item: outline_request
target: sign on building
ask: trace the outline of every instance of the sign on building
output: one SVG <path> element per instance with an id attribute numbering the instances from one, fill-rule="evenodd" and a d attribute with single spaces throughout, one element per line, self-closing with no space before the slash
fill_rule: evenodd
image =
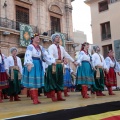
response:
<path id="1" fill-rule="evenodd" d="M 120 61 L 120 40 L 115 40 L 114 43 L 115 56 L 116 60 L 119 61 Z"/>
<path id="2" fill-rule="evenodd" d="M 20 46 L 26 47 L 27 46 L 30 44 L 30 39 L 33 34 L 33 31 L 31 26 L 24 24 L 20 24 Z"/>

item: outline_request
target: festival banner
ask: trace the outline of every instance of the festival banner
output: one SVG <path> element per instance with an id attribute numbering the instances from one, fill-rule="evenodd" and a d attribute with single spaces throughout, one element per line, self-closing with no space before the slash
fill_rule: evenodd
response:
<path id="1" fill-rule="evenodd" d="M 20 46 L 27 47 L 30 43 L 30 39 L 33 34 L 33 31 L 31 26 L 29 25 L 24 24 L 20 24 Z"/>
<path id="2" fill-rule="evenodd" d="M 114 40 L 114 45 L 115 57 L 117 61 L 120 61 L 120 40 Z"/>

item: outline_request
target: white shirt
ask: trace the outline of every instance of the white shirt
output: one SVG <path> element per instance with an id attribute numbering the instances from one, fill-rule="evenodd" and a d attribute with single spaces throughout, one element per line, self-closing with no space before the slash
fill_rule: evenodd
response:
<path id="1" fill-rule="evenodd" d="M 50 65 L 51 64 L 55 62 L 55 58 L 54 60 L 47 51 L 41 46 L 39 47 L 42 49 L 40 50 L 36 50 L 34 46 L 31 44 L 27 47 L 27 49 L 25 53 L 24 61 L 24 65 L 31 64 L 34 66 L 32 57 L 40 58 L 41 60 L 41 51 L 42 50 L 44 61 L 45 59 L 46 63 Z"/>
<path id="2" fill-rule="evenodd" d="M 56 45 L 54 44 L 53 44 L 49 46 L 48 51 L 52 57 L 56 59 L 57 61 L 58 57 L 58 50 Z M 63 46 L 59 45 L 60 46 L 61 54 L 61 59 L 63 59 L 63 57 L 67 58 L 72 62 L 74 62 L 74 60 L 65 50 Z"/>
<path id="3" fill-rule="evenodd" d="M 7 59 L 7 68 L 9 71 L 9 67 L 15 66 L 14 65 L 14 60 L 12 56 L 9 56 Z M 21 59 L 20 58 L 16 56 L 17 58 L 17 64 L 19 68 L 21 75 L 22 73 L 22 66 Z"/>
<path id="4" fill-rule="evenodd" d="M 90 62 L 91 61 L 90 56 L 90 54 L 86 54 L 84 51 L 80 51 L 78 57 L 77 61 L 76 61 L 80 66 L 82 61 L 86 61 Z"/>
<path id="5" fill-rule="evenodd" d="M 95 66 L 102 66 L 103 68 L 108 70 L 106 63 L 102 55 L 97 53 L 94 53 L 92 56 L 92 64 L 95 69 Z"/>
<path id="6" fill-rule="evenodd" d="M 42 62 L 43 69 L 44 73 L 46 72 L 46 68 L 48 68 L 48 64 L 45 63 L 47 62 Z"/>
<path id="7" fill-rule="evenodd" d="M 120 72 L 120 64 L 115 60 L 116 61 L 112 61 L 110 57 L 106 57 L 105 61 L 108 69 L 110 69 L 110 67 L 114 67 L 115 72 Z"/>

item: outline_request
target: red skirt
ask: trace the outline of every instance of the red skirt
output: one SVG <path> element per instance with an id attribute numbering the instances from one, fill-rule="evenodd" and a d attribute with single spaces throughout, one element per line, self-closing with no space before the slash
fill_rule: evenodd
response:
<path id="1" fill-rule="evenodd" d="M 105 73 L 106 78 L 105 81 L 105 85 L 109 87 L 112 86 L 117 86 L 117 83 L 116 74 L 114 70 L 114 68 L 110 68 L 109 71 L 109 73 L 107 74 Z"/>
<path id="2" fill-rule="evenodd" d="M 5 73 L 7 72 L 0 72 L 0 89 L 4 89 L 9 87 L 8 78 L 7 74 Z"/>

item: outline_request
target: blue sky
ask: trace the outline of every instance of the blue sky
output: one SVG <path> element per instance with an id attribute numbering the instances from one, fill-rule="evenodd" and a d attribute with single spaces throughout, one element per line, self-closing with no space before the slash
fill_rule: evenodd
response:
<path id="1" fill-rule="evenodd" d="M 73 30 L 79 30 L 84 32 L 87 36 L 87 41 L 91 43 L 92 43 L 92 35 L 91 28 L 90 23 L 91 25 L 91 20 L 90 7 L 84 3 L 84 0 L 74 0 L 76 1 L 72 2 L 73 9 L 72 13 L 73 11 Z"/>

